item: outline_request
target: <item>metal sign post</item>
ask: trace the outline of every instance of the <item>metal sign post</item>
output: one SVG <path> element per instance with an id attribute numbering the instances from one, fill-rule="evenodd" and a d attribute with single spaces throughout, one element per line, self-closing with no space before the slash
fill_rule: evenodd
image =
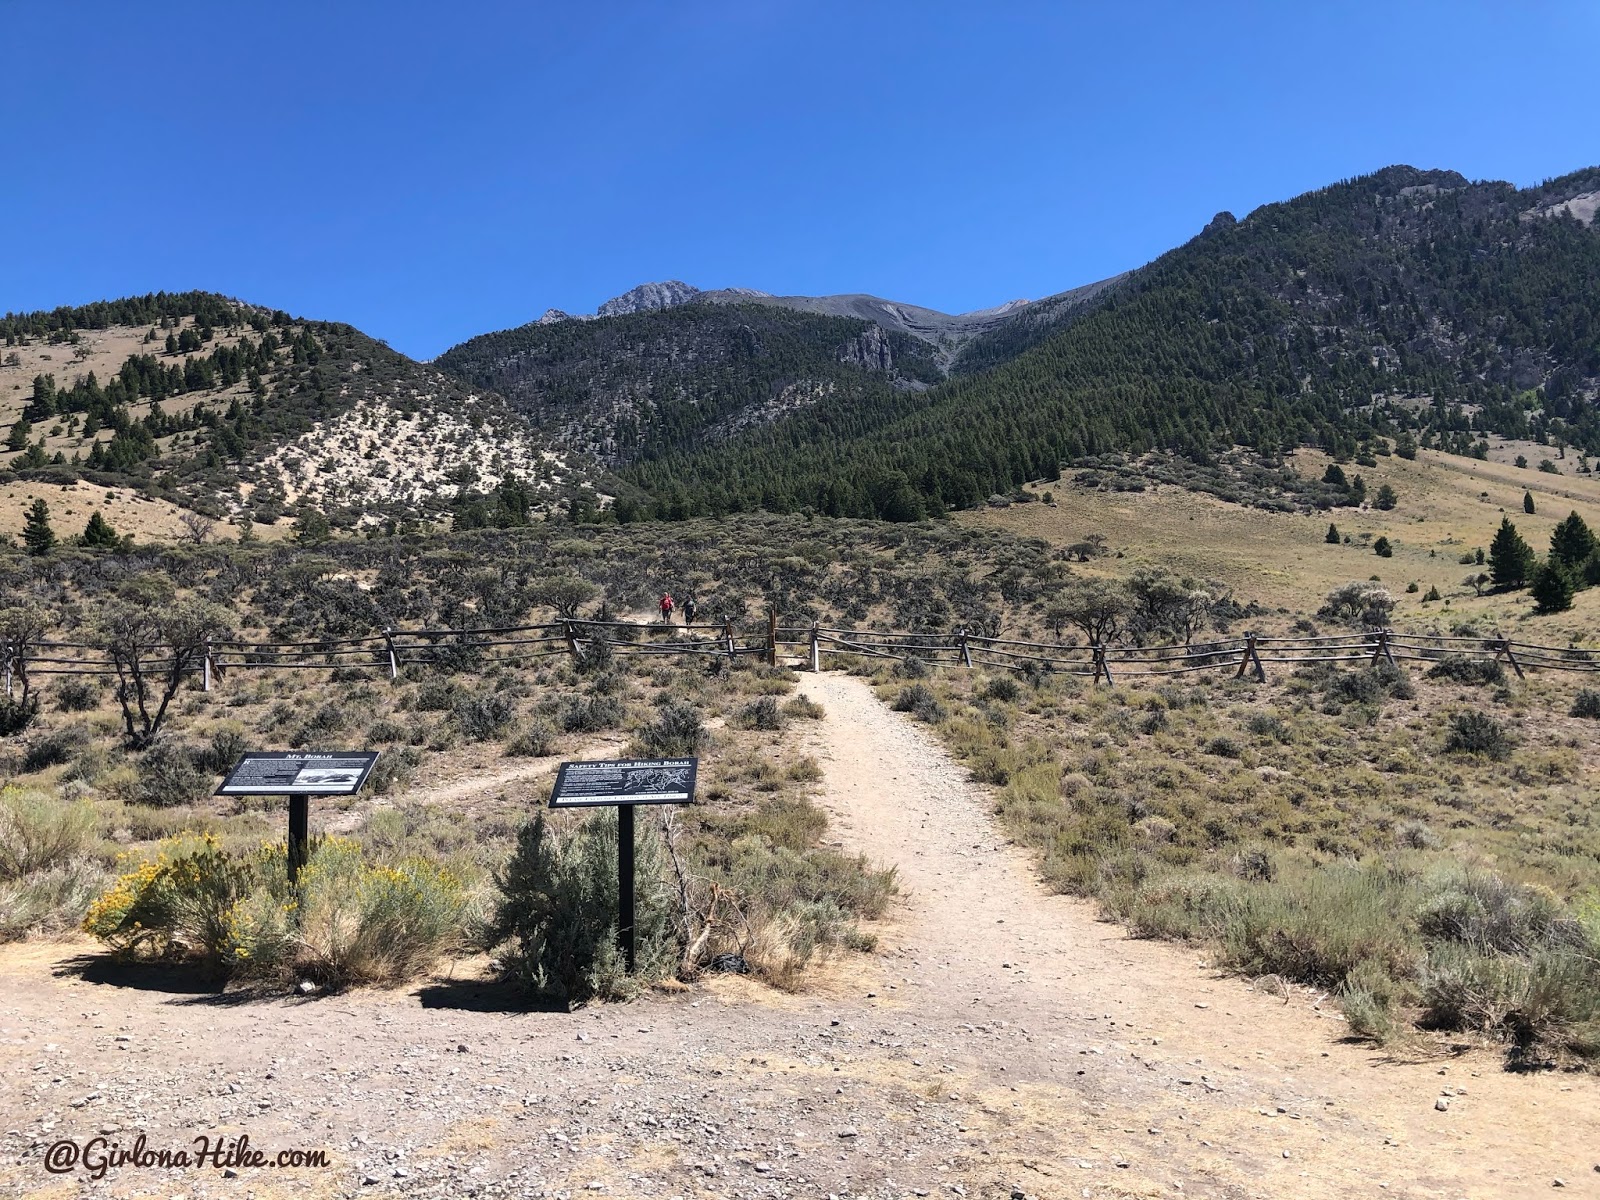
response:
<path id="1" fill-rule="evenodd" d="M 562 763 L 548 803 L 552 809 L 616 806 L 618 827 L 618 944 L 625 956 L 627 970 L 631 975 L 636 969 L 635 807 L 639 805 L 692 803 L 697 773 L 698 759 L 693 757 L 676 759 L 584 761 Z"/>
<path id="2" fill-rule="evenodd" d="M 364 785 L 379 756 L 377 752 L 246 752 L 221 783 L 215 794 L 234 796 L 285 796 L 289 797 L 287 871 L 289 883 L 295 884 L 309 856 L 309 798 L 313 795 L 353 795 Z"/>

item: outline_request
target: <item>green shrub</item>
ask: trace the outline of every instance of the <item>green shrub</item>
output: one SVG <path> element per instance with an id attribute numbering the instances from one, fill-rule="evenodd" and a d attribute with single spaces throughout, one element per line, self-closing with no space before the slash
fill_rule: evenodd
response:
<path id="1" fill-rule="evenodd" d="M 897 662 L 894 668 L 894 673 L 899 677 L 912 680 L 925 678 L 929 673 L 929 665 L 921 658 L 914 655 Z"/>
<path id="2" fill-rule="evenodd" d="M 90 711 L 98 707 L 103 690 L 96 679 L 85 677 L 67 677 L 54 687 L 54 694 L 57 710 L 64 712 L 81 712 Z"/>
<path id="3" fill-rule="evenodd" d="M 208 746 L 196 750 L 192 756 L 197 770 L 218 775 L 227 774 L 248 748 L 248 743 L 242 729 L 235 726 L 224 726 L 214 732 Z"/>
<path id="4" fill-rule="evenodd" d="M 401 746 L 382 751 L 368 778 L 367 784 L 370 791 L 379 795 L 389 794 L 402 788 L 410 779 L 423 759 L 423 751 L 416 746 Z"/>
<path id="5" fill-rule="evenodd" d="M 472 741 L 485 741 L 498 737 L 514 718 L 516 711 L 515 699 L 502 692 L 487 692 L 479 694 L 458 695 L 454 701 L 452 714 L 463 735 Z"/>
<path id="6" fill-rule="evenodd" d="M 153 807 L 167 807 L 196 803 L 212 794 L 216 781 L 202 772 L 195 760 L 206 753 L 191 744 L 163 736 L 139 758 L 135 797 L 138 802 Z"/>
<path id="7" fill-rule="evenodd" d="M 1220 757 L 1236 759 L 1241 756 L 1242 750 L 1237 742 L 1226 736 L 1217 736 L 1210 739 L 1206 744 L 1205 748 L 1207 753 Z"/>
<path id="8" fill-rule="evenodd" d="M 819 720 L 826 714 L 823 706 L 803 695 L 795 695 L 782 706 L 782 710 L 786 715 L 798 719 Z"/>
<path id="9" fill-rule="evenodd" d="M 637 974 L 629 976 L 616 946 L 617 880 L 617 821 L 614 812 L 599 812 L 563 831 L 553 829 L 541 812 L 519 831 L 516 851 L 497 881 L 499 897 L 485 937 L 486 945 L 500 948 L 499 958 L 505 975 L 534 991 L 575 1004 L 594 998 L 620 999 L 671 973 L 680 951 L 672 929 L 669 891 L 663 882 L 665 865 L 661 841 L 647 821 L 636 831 L 636 918 Z"/>
<path id="10" fill-rule="evenodd" d="M 448 711 L 453 707 L 458 690 L 457 685 L 449 679 L 431 678 L 422 682 L 417 688 L 412 707 L 418 711 Z"/>
<path id="11" fill-rule="evenodd" d="M 625 707 L 617 697 L 570 695 L 561 698 L 556 711 L 557 724 L 564 733 L 593 733 L 613 728 L 622 721 Z"/>
<path id="12" fill-rule="evenodd" d="M 1501 724 L 1486 714 L 1475 709 L 1454 714 L 1450 720 L 1444 744 L 1445 752 L 1481 754 L 1499 762 L 1509 756 L 1514 743 Z"/>
<path id="13" fill-rule="evenodd" d="M 585 644 L 577 660 L 576 667 L 579 673 L 591 675 L 602 674 L 611 670 L 616 658 L 612 643 L 604 637 L 598 637 Z"/>
<path id="14" fill-rule="evenodd" d="M 40 707 L 40 700 L 37 693 L 24 700 L 19 700 L 8 697 L 0 696 L 0 737 L 11 737 L 23 732 L 32 724 L 37 717 Z"/>
<path id="15" fill-rule="evenodd" d="M 524 725 L 507 741 L 505 753 L 509 756 L 526 757 L 544 757 L 554 753 L 557 733 L 547 720 L 535 718 Z"/>
<path id="16" fill-rule="evenodd" d="M 89 732 L 83 725 L 73 725 L 57 729 L 43 731 L 28 741 L 23 753 L 22 770 L 27 773 L 39 772 L 68 762 L 76 755 L 89 746 L 91 740 Z"/>
<path id="17" fill-rule="evenodd" d="M 772 696 L 763 696 L 739 708 L 735 718 L 736 727 L 749 730 L 778 731 L 782 726 L 781 714 L 776 698 Z"/>
<path id="18" fill-rule="evenodd" d="M 705 740 L 706 732 L 698 709 L 685 702 L 670 700 L 661 706 L 654 721 L 641 728 L 638 734 L 638 742 L 646 754 L 658 757 L 686 756 L 696 754 Z"/>
<path id="19" fill-rule="evenodd" d="M 1582 718 L 1593 719 L 1600 718 L 1600 690 L 1584 688 L 1580 690 L 1576 695 L 1569 715 L 1576 718 Z"/>
<path id="20" fill-rule="evenodd" d="M 1503 665 L 1497 660 L 1476 659 L 1458 655 L 1449 655 L 1439 661 L 1425 673 L 1428 679 L 1442 679 L 1461 683 L 1481 685 L 1502 685 L 1507 681 Z"/>
<path id="21" fill-rule="evenodd" d="M 1395 1039 L 1402 1027 L 1402 1020 L 1396 1010 L 1407 997 L 1408 988 L 1369 960 L 1357 964 L 1348 974 L 1338 990 L 1338 1001 L 1351 1031 L 1381 1043 L 1387 1043 Z"/>
<path id="22" fill-rule="evenodd" d="M 77 928 L 92 901 L 104 890 L 107 876 L 98 863 L 87 859 L 75 859 L 15 879 L 0 879 L 0 943 L 35 935 L 55 936 Z"/>
<path id="23" fill-rule="evenodd" d="M 1526 955 L 1539 948 L 1552 945 L 1577 946 L 1585 939 L 1576 919 L 1567 914 L 1552 894 L 1506 881 L 1487 871 L 1468 871 L 1446 880 L 1419 905 L 1416 918 L 1419 930 L 1429 940 L 1459 942 L 1481 952 Z"/>
<path id="24" fill-rule="evenodd" d="M 1007 675 L 990 677 L 985 683 L 980 694 L 987 699 L 1002 702 L 1015 702 L 1021 694 L 1021 687 L 1015 679 Z"/>
<path id="25" fill-rule="evenodd" d="M 1247 719 L 1246 728 L 1253 735 L 1267 738 L 1286 744 L 1292 740 L 1292 733 L 1287 723 L 1278 714 L 1268 713 L 1254 713 Z"/>
<path id="26" fill-rule="evenodd" d="M 406 741 L 408 737 L 408 730 L 398 722 L 389 718 L 379 718 L 368 727 L 365 738 L 369 745 L 380 745 Z"/>
<path id="27" fill-rule="evenodd" d="M 7 786 L 0 788 L 0 881 L 7 881 L 60 867 L 91 854 L 97 841 L 95 811 L 88 803 L 62 801 L 42 792 Z"/>
<path id="28" fill-rule="evenodd" d="M 902 689 L 895 698 L 891 706 L 896 711 L 909 713 L 921 720 L 931 724 L 943 719 L 945 712 L 930 689 L 921 683 L 914 683 Z"/>
<path id="29" fill-rule="evenodd" d="M 392 866 L 369 863 L 356 843 L 338 837 L 322 840 L 302 873 L 296 897 L 299 923 L 292 974 L 313 979 L 332 991 L 365 984 L 390 984 L 410 979 L 427 970 L 459 936 L 466 906 L 461 884 L 449 871 L 422 857 L 409 857 Z M 253 939 L 238 938 L 259 965 L 265 956 L 261 947 L 281 945 L 281 934 L 274 928 Z"/>

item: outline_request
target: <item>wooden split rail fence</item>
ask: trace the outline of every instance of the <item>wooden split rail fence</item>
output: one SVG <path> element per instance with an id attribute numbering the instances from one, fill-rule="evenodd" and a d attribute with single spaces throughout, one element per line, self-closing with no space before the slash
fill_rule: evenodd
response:
<path id="1" fill-rule="evenodd" d="M 989 637 L 958 629 L 951 633 L 843 629 L 820 626 L 782 626 L 770 615 L 763 631 L 736 630 L 731 622 L 688 625 L 574 619 L 535 625 L 455 629 L 388 629 L 358 637 L 282 642 L 215 640 L 185 656 L 183 672 L 199 674 L 203 690 L 231 670 L 385 670 L 392 680 L 408 665 L 466 669 L 487 657 L 496 663 L 528 661 L 549 656 L 580 658 L 600 641 L 617 655 L 756 656 L 775 666 L 782 658 L 821 671 L 827 656 L 922 660 L 932 665 L 1064 673 L 1108 682 L 1209 671 L 1266 681 L 1270 669 L 1322 663 L 1368 664 L 1438 661 L 1451 656 L 1506 663 L 1522 678 L 1527 669 L 1600 672 L 1600 650 L 1540 645 L 1506 638 L 1409 634 L 1387 629 L 1319 637 L 1267 637 L 1252 634 L 1175 646 L 1077 645 Z M 125 672 L 105 648 L 88 642 L 44 640 L 17 647 L 0 641 L 6 697 L 13 697 L 15 679 L 46 675 L 117 677 Z M 174 665 L 170 656 L 140 659 L 139 668 L 146 677 L 168 673 Z"/>

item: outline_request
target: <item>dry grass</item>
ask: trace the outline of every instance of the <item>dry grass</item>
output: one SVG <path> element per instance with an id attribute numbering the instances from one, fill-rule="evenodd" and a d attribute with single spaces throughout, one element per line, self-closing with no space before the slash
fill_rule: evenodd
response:
<path id="1" fill-rule="evenodd" d="M 1533 640 L 1557 641 L 1600 628 L 1600 589 L 1581 593 L 1572 612 L 1533 619 L 1527 592 L 1478 598 L 1462 581 L 1470 570 L 1457 559 L 1477 546 L 1486 549 L 1502 517 L 1509 516 L 1532 546 L 1542 553 L 1557 522 L 1576 509 L 1592 527 L 1600 527 L 1600 479 L 1591 476 L 1553 475 L 1527 469 L 1423 450 L 1414 461 L 1381 456 L 1375 468 L 1344 466 L 1348 475 L 1362 474 L 1371 497 L 1386 482 L 1400 495 L 1392 511 L 1342 508 L 1308 514 L 1283 514 L 1245 507 L 1165 484 L 1139 493 L 1100 492 L 1073 485 L 1070 469 L 1058 483 L 1029 485 L 1034 494 L 1052 493 L 1055 505 L 1023 504 L 956 515 L 962 525 L 1035 537 L 1066 547 L 1093 533 L 1104 533 L 1115 556 L 1075 568 L 1123 576 L 1137 564 L 1157 565 L 1202 578 L 1218 578 L 1232 587 L 1237 598 L 1300 614 L 1314 611 L 1328 591 L 1339 584 L 1376 575 L 1400 598 L 1396 624 L 1473 620 Z M 1289 462 L 1304 477 L 1319 479 L 1331 460 L 1317 451 L 1301 450 Z M 1370 547 L 1377 536 L 1387 536 L 1396 548 L 1391 559 L 1378 558 Z M 1330 521 L 1353 542 L 1334 547 L 1323 541 Z M 1523 513 L 1524 488 L 1534 494 L 1537 514 Z M 1430 586 L 1437 586 L 1445 601 L 1422 604 Z M 1409 582 L 1420 585 L 1416 594 L 1404 594 Z"/>

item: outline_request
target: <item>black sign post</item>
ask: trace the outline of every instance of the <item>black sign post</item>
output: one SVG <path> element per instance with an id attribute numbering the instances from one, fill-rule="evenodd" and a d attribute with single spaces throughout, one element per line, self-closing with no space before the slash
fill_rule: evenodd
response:
<path id="1" fill-rule="evenodd" d="M 561 765 L 549 802 L 551 809 L 615 806 L 618 814 L 618 943 L 625 956 L 628 973 L 636 970 L 635 822 L 633 809 L 640 804 L 692 804 L 697 771 L 697 758 L 568 762 Z"/>
<path id="2" fill-rule="evenodd" d="M 287 871 L 289 883 L 296 883 L 309 854 L 309 798 L 313 795 L 352 795 L 364 785 L 379 756 L 377 752 L 246 752 L 232 769 L 214 794 L 235 796 L 256 795 L 286 795 L 289 799 Z"/>

